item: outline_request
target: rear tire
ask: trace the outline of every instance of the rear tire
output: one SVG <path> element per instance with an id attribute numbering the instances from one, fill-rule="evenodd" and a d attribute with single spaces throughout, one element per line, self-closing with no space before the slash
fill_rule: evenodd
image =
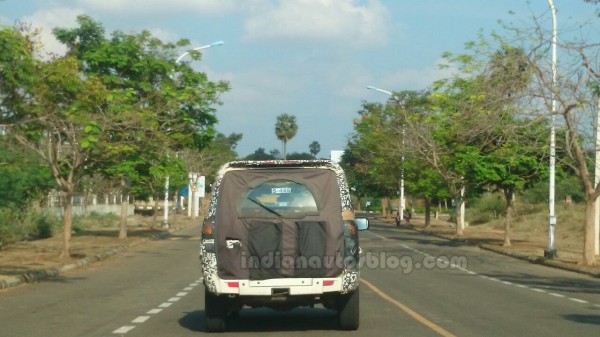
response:
<path id="1" fill-rule="evenodd" d="M 340 328 L 343 330 L 357 330 L 359 326 L 360 321 L 359 304 L 359 289 L 357 288 L 354 292 L 342 295 L 340 295 L 338 305 L 338 317 Z"/>
<path id="2" fill-rule="evenodd" d="M 223 332 L 226 328 L 227 306 L 225 299 L 218 296 L 212 293 L 205 288 L 205 319 L 206 327 L 208 332 Z"/>

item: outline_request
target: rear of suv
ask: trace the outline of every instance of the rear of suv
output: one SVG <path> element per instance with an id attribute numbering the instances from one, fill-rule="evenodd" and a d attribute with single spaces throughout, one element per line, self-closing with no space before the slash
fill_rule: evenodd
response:
<path id="1" fill-rule="evenodd" d="M 205 289 L 205 314 L 207 330 L 212 332 L 225 331 L 227 319 L 245 307 L 267 307 L 284 310 L 302 306 L 314 307 L 315 303 L 336 311 L 341 329 L 354 331 L 359 325 L 359 256 L 358 231 L 369 228 L 368 218 L 355 218 L 344 173 L 339 164 L 324 160 L 308 161 L 235 161 L 222 166 L 213 184 L 210 205 L 203 224 L 200 255 Z"/>

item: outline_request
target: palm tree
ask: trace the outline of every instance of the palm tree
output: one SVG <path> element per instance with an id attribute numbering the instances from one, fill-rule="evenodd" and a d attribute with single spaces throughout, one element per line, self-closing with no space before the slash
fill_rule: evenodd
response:
<path id="1" fill-rule="evenodd" d="M 275 127 L 275 133 L 278 139 L 282 141 L 283 145 L 283 159 L 286 160 L 286 150 L 287 142 L 295 136 L 297 132 L 298 128 L 295 116 L 286 114 L 283 114 L 279 116 L 278 115 Z"/>
<path id="2" fill-rule="evenodd" d="M 320 152 L 321 148 L 319 143 L 317 141 L 313 141 L 309 146 L 309 150 L 310 152 L 316 160 L 316 155 Z"/>

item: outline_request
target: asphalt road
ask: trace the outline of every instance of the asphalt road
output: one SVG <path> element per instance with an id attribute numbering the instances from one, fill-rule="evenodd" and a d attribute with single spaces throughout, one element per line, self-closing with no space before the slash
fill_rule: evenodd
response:
<path id="1" fill-rule="evenodd" d="M 361 290 L 361 327 L 357 332 L 338 331 L 334 312 L 319 308 L 278 312 L 266 309 L 243 309 L 239 317 L 232 320 L 227 333 L 220 335 L 273 336 L 493 336 L 596 336 L 600 330 L 600 279 L 527 263 L 467 246 L 455 246 L 447 241 L 372 221 L 371 230 L 361 233 L 361 243 L 364 255 Z M 166 239 L 148 243 L 99 263 L 41 283 L 25 285 L 0 292 L 0 337 L 126 336 L 130 337 L 171 336 L 197 336 L 205 333 L 203 287 L 200 281 L 198 250 L 200 229 L 196 226 L 181 231 Z"/>

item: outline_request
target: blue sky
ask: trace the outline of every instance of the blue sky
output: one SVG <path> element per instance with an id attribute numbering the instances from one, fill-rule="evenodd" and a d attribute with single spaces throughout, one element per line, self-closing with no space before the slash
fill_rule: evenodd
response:
<path id="1" fill-rule="evenodd" d="M 288 143 L 288 152 L 309 152 L 309 143 L 317 140 L 322 147 L 318 157 L 329 157 L 330 150 L 342 150 L 353 130 L 353 121 L 363 101 L 384 102 L 389 98 L 383 93 L 365 89 L 368 84 L 392 91 L 424 89 L 436 80 L 449 75 L 436 67 L 444 51 L 461 52 L 465 42 L 476 38 L 478 30 L 503 32 L 497 20 L 508 22 L 526 21 L 532 14 L 550 16 L 548 1 L 543 0 L 226 0 L 4 0 L 0 2 L 0 23 L 11 26 L 17 19 L 43 29 L 44 44 L 48 50 L 60 52 L 61 48 L 50 34 L 53 27 L 74 27 L 76 15 L 86 14 L 103 24 L 107 31 L 141 32 L 146 29 L 164 41 L 175 41 L 181 38 L 189 38 L 194 46 L 202 46 L 218 40 L 226 41 L 224 45 L 204 50 L 202 61 L 193 62 L 193 67 L 208 74 L 210 80 L 227 80 L 232 90 L 221 96 L 222 106 L 217 107 L 218 131 L 227 135 L 233 132 L 244 134 L 236 150 L 241 157 L 250 154 L 260 147 L 281 150 L 281 144 L 274 134 L 275 117 L 284 113 L 295 115 L 299 126 L 298 134 Z M 579 0 L 555 0 L 560 26 L 593 19 L 596 7 Z"/>

